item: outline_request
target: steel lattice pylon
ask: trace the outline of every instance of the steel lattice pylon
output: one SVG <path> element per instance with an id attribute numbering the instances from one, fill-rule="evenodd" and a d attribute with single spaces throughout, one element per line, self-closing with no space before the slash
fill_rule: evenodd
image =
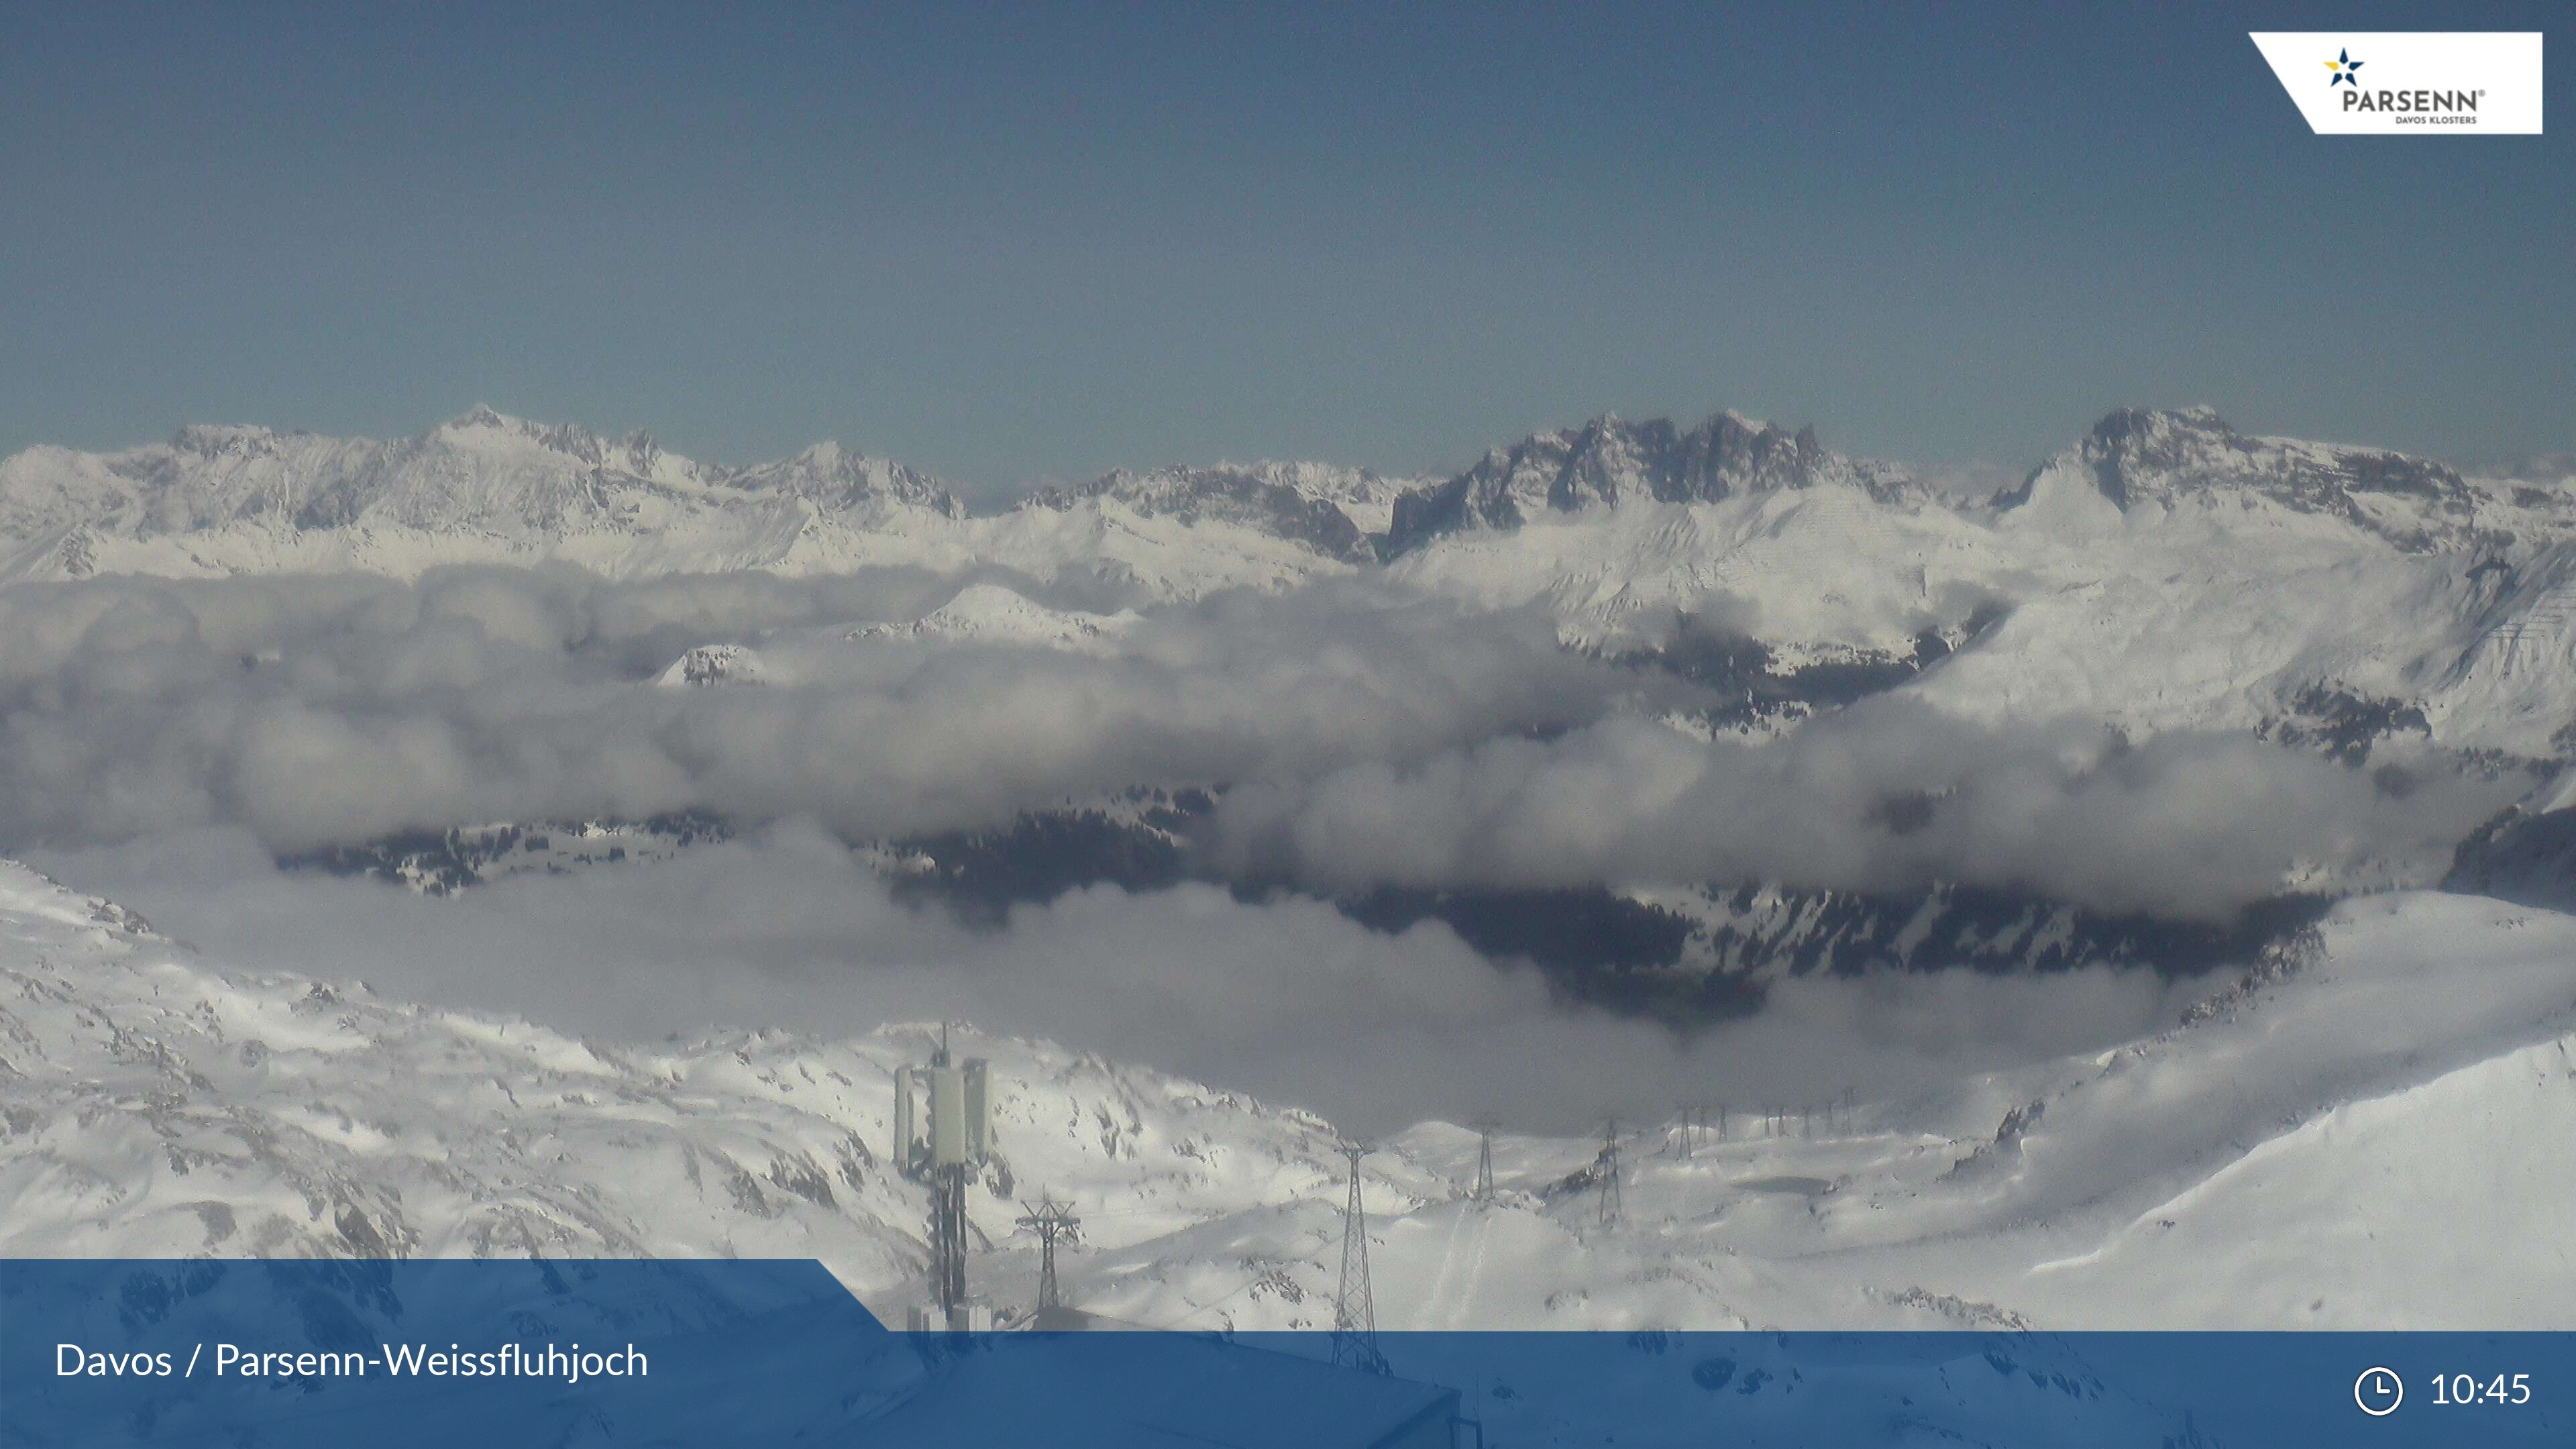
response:
<path id="1" fill-rule="evenodd" d="M 1343 1219 L 1343 1248 L 1332 1335 L 1334 1364 L 1379 1374 L 1388 1373 L 1388 1366 L 1377 1345 L 1359 1162 L 1372 1149 L 1364 1144 L 1346 1143 L 1339 1148 L 1350 1164 L 1349 1191 Z"/>
<path id="2" fill-rule="evenodd" d="M 1599 1222 L 1606 1226 L 1618 1223 L 1623 1215 L 1617 1122 L 1614 1117 L 1606 1123 L 1603 1146 L 1596 1162 L 1600 1191 Z"/>
<path id="3" fill-rule="evenodd" d="M 1059 1241 L 1072 1242 L 1077 1236 L 1081 1221 L 1067 1206 L 1054 1203 L 1049 1195 L 1042 1193 L 1041 1203 L 1015 1220 L 1019 1226 L 1035 1231 L 1041 1239 L 1041 1275 L 1036 1309 L 1042 1312 L 1062 1308 L 1056 1265 L 1055 1251 Z"/>

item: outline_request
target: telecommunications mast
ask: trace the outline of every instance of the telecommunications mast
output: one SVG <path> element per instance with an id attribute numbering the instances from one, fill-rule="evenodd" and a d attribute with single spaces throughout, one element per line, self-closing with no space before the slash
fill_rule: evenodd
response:
<path id="1" fill-rule="evenodd" d="M 977 1057 L 958 1064 L 950 1055 L 945 1024 L 930 1063 L 896 1069 L 894 1160 L 903 1174 L 930 1186 L 931 1303 L 915 1307 L 910 1315 L 913 1330 L 972 1331 L 991 1327 L 989 1307 L 967 1297 L 965 1265 L 968 1225 L 965 1208 L 967 1182 L 990 1155 L 989 1073 L 986 1061 Z"/>

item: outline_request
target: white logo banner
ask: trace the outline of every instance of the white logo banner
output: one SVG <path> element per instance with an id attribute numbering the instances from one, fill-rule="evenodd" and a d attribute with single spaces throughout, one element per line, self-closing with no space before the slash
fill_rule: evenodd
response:
<path id="1" fill-rule="evenodd" d="M 2481 135 L 2543 133 L 2543 36 L 2537 32 L 2371 33 L 2367 32 L 2257 33 L 2249 35 L 2316 134 Z"/>

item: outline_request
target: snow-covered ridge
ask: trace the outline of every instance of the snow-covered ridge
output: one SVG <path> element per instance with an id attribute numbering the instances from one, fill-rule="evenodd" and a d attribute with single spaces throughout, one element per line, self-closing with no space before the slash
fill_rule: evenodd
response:
<path id="1" fill-rule="evenodd" d="M 562 558 L 617 575 L 760 567 L 802 573 L 899 561 L 943 569 L 996 562 L 1042 577 L 1102 569 L 1174 598 L 1235 584 L 1273 586 L 1422 549 L 1435 539 L 1654 505 L 1699 505 L 1812 489 L 1853 490 L 1887 513 L 1920 512 L 1932 494 L 1895 465 L 1843 457 L 1815 436 L 1723 412 L 1694 427 L 1605 415 L 1579 427 L 1533 434 L 1442 481 L 1411 480 L 1310 461 L 1118 470 L 1081 485 L 1043 489 L 996 517 L 971 517 L 946 484 L 903 465 L 822 442 L 789 458 L 737 468 L 671 455 L 642 430 L 613 438 L 575 426 L 532 423 L 481 407 L 417 436 L 382 443 L 240 426 L 185 426 L 167 442 L 99 454 L 37 446 L 1 461 L 0 580 L 133 572 L 179 576 L 349 568 L 407 576 L 443 562 Z M 2084 508 L 2054 498 L 2077 492 L 2113 515 L 2253 492 L 2291 509 L 2335 517 L 2407 550 L 2460 545 L 2509 534 L 2513 525 L 2449 468 L 2386 451 L 2239 435 L 2206 409 L 2114 413 L 1994 504 L 2036 518 Z M 2566 502 L 2547 489 L 2518 488 L 2505 512 L 2564 513 Z"/>
<path id="2" fill-rule="evenodd" d="M 101 455 L 37 448 L 0 461 L 0 582 L 124 572 L 176 577 L 354 569 L 410 577 L 441 563 L 568 561 L 614 577 L 750 569 L 805 575 L 900 564 L 959 579 L 997 574 L 1136 609 L 1242 587 L 1276 591 L 1359 572 L 1484 608 L 1543 607 L 1568 642 L 1622 654 L 1663 642 L 1681 616 L 1727 614 L 1778 663 L 1907 659 L 1925 632 L 1964 639 L 1973 620 L 2004 621 L 1915 687 L 1945 706 L 1981 717 L 2053 709 L 2096 714 L 2127 729 L 2265 729 L 2316 690 L 2419 710 L 2435 744 L 2556 760 L 2575 698 L 2576 496 L 2555 485 L 2477 478 L 2390 451 L 2246 436 L 2206 409 L 2115 413 L 1993 503 L 1971 503 L 1908 482 L 1901 469 L 1831 453 L 1814 436 L 1724 413 L 1694 428 L 1610 418 L 1527 438 L 1430 487 L 1312 463 L 1121 471 L 974 518 L 936 480 L 826 444 L 756 468 L 718 468 L 665 453 L 648 437 L 534 425 L 481 409 L 411 440 L 379 444 L 237 428 L 188 428 L 170 443 Z M 1005 637 L 1012 628 L 924 620 L 925 637 Z M 750 678 L 758 660 L 697 659 L 697 677 Z M 1040 631 L 1061 644 L 1105 636 L 1059 619 Z M 707 646 L 766 650 L 767 641 L 710 635 Z"/>
<path id="3" fill-rule="evenodd" d="M 1633 423 L 1607 414 L 1579 428 L 1532 435 L 1512 447 L 1494 449 L 1466 472 L 1436 486 L 1397 499 L 1387 543 L 1391 554 L 1413 549 L 1444 533 L 1464 529 L 1510 529 L 1550 513 L 1576 513 L 1626 502 L 1715 502 L 1739 495 L 1836 483 L 1890 494 L 1904 482 L 1901 473 L 1884 465 L 1859 463 L 1823 449 L 1812 428 L 1794 432 L 1728 412 L 1686 431 L 1663 419 Z"/>
<path id="4" fill-rule="evenodd" d="M 822 442 L 786 459 L 735 468 L 669 454 L 641 431 L 613 439 L 578 427 L 542 425 L 480 408 L 417 436 L 383 443 L 231 426 L 185 427 L 168 442 L 98 454 L 40 446 L 0 460 L 0 581 L 126 572 L 177 577 L 354 569 L 408 578 L 443 563 L 565 560 L 617 577 L 756 568 L 802 574 L 902 563 L 950 572 L 995 563 L 1038 577 L 1111 577 L 1168 598 L 1235 586 L 1273 587 L 1373 559 L 1375 550 L 1342 503 L 1374 517 L 1399 485 L 1371 474 L 1310 464 L 1115 474 L 1079 489 L 1044 493 L 997 517 L 971 517 L 947 484 L 901 464 Z"/>
<path id="5" fill-rule="evenodd" d="M 1250 465 L 1220 464 L 1203 468 L 1173 466 L 1143 471 L 1117 470 L 1085 485 L 1036 492 L 1025 506 L 1067 510 L 1090 500 L 1113 499 L 1146 516 L 1169 517 L 1186 524 L 1208 519 L 1232 522 L 1285 539 L 1303 542 L 1320 555 L 1354 564 L 1375 562 L 1376 549 L 1370 535 L 1385 533 L 1398 499 L 1412 483 L 1368 471 L 1315 463 L 1264 462 Z"/>
<path id="6" fill-rule="evenodd" d="M 1475 1134 L 1429 1122 L 1387 1141 L 1367 1168 L 1379 1318 L 1383 1327 L 2566 1327 L 2576 1276 L 2554 1247 L 2572 1168 L 2527 1146 L 2576 1130 L 2576 919 L 2462 897 L 2412 895 L 2357 903 L 2159 1036 L 2108 1052 L 1968 1079 L 1920 1101 L 1798 1110 L 1769 1130 L 1752 1102 L 1684 1150 L 1676 1122 L 1630 1124 L 1621 1140 L 1625 1219 L 1603 1225 L 1595 1201 L 1599 1139 L 1500 1135 L 1493 1202 L 1472 1201 Z M 924 1191 L 885 1164 L 892 1068 L 928 1052 L 933 1029 L 903 1025 L 837 1043 L 763 1031 L 651 1046 L 580 1040 L 519 1020 L 380 1001 L 358 985 L 216 970 L 121 909 L 0 865 L 0 1252 L 26 1256 L 817 1256 L 882 1314 L 916 1291 Z M 1024 1040 L 970 1034 L 960 1045 L 994 1062 L 999 1158 L 970 1193 L 975 1285 L 1007 1311 L 1028 1306 L 1035 1256 L 1010 1223 L 1040 1184 L 1084 1216 L 1083 1247 L 1064 1264 L 1076 1303 L 1130 1322 L 1188 1328 L 1328 1326 L 1339 1193 L 1332 1127 L 1222 1090 Z"/>
<path id="7" fill-rule="evenodd" d="M 924 1054 L 936 1028 L 897 1026 L 837 1044 L 760 1031 L 650 1047 L 574 1039 L 524 1021 L 380 1001 L 359 984 L 215 971 L 120 907 L 71 893 L 16 863 L 0 862 L 0 1200 L 10 1204 L 0 1250 L 20 1256 L 816 1256 L 882 1312 L 898 1309 L 922 1260 L 925 1193 L 885 1165 L 893 1067 Z M 969 1049 L 994 1060 L 1001 1155 L 973 1196 L 978 1228 L 998 1241 L 1035 1185 L 1094 1201 L 1116 1191 L 1126 1211 L 1092 1224 L 1091 1240 L 1107 1248 L 1187 1227 L 1240 1203 L 1323 1195 L 1336 1160 L 1326 1124 L 1225 1092 L 1016 1039 L 973 1037 Z M 1391 1157 L 1382 1189 L 1393 1203 L 1422 1180 Z"/>
<path id="8" fill-rule="evenodd" d="M 2051 494 L 2090 489 L 2122 514 L 2195 506 L 2239 507 L 2249 493 L 2291 510 L 2335 517 L 2409 552 L 2475 545 L 2478 494 L 2450 467 L 2384 449 L 2344 446 L 2240 434 L 2208 407 L 2158 412 L 2123 409 L 2104 417 L 2076 446 L 2058 454 L 1995 500 L 2001 509 L 2048 503 Z"/>
<path id="9" fill-rule="evenodd" d="M 0 533 L 23 539 L 77 526 L 128 539 L 181 534 L 247 522 L 301 530 L 383 526 L 430 530 L 565 531 L 637 523 L 648 504 L 721 510 L 803 501 L 837 512 L 916 508 L 947 518 L 964 510 L 945 486 L 897 463 L 855 455 L 825 442 L 788 459 L 744 469 L 705 464 L 665 452 L 641 430 L 613 440 L 575 426 L 547 426 L 479 408 L 414 437 L 384 443 L 244 427 L 190 426 L 166 442 L 101 455 L 38 447 L 0 462 Z"/>

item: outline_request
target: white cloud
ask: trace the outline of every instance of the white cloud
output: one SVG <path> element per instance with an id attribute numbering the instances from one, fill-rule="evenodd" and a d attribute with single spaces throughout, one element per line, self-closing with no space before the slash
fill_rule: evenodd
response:
<path id="1" fill-rule="evenodd" d="M 175 583 L 134 578 L 0 590 L 0 846 L 114 841 L 160 830 L 240 823 L 278 850 L 367 839 L 396 829 L 706 808 L 752 820 L 807 813 L 855 837 L 1002 823 L 1019 809 L 1148 784 L 1300 777 L 1360 759 L 1406 759 L 1488 736 L 1597 718 L 1640 678 L 1567 656 L 1536 615 L 1465 615 L 1453 607 L 1328 586 L 1287 598 L 1229 595 L 1147 618 L 1106 658 L 1014 646 L 841 641 L 847 623 L 927 613 L 959 586 L 903 570 L 800 583 L 733 576 L 613 584 L 569 569 L 433 571 L 416 585 L 344 578 Z M 687 646 L 787 629 L 810 681 L 791 688 L 664 690 L 647 682 Z"/>
<path id="2" fill-rule="evenodd" d="M 1682 1099 L 1821 1104 L 1847 1087 L 1872 1098 L 1954 1080 L 1956 1074 L 2106 1045 L 2167 1024 L 2189 992 L 2145 972 L 2103 968 L 2016 981 L 1961 972 L 1788 982 L 1763 1014 L 1696 1034 L 1555 1002 L 1533 970 L 1485 960 L 1436 923 L 1391 936 L 1366 930 L 1314 900 L 1248 903 L 1207 885 L 1139 895 L 1102 887 L 1015 910 L 998 930 L 967 929 L 942 913 L 905 908 L 821 831 L 796 826 L 618 871 L 516 878 L 442 900 L 367 881 L 277 872 L 260 844 L 238 830 L 196 832 L 37 859 L 61 878 L 130 903 L 221 965 L 363 979 L 390 997 L 519 1013 L 574 1032 L 617 1038 L 689 1036 L 723 1024 L 779 1025 L 822 1036 L 944 1016 L 1060 1041 L 1315 1109 L 1364 1133 L 1495 1110 L 1528 1130 L 1582 1131 L 1603 1112 L 1651 1120 Z"/>
<path id="3" fill-rule="evenodd" d="M 1799 887 L 1898 892 L 1943 881 L 2026 891 L 2107 911 L 2216 918 L 2282 889 L 2298 870 L 2321 865 L 2348 873 L 2438 874 L 2453 841 L 2508 800 L 2513 789 L 2440 777 L 2397 798 L 2369 775 L 2245 736 L 2173 732 L 2136 745 L 2083 721 L 1989 727 L 1963 722 L 1906 697 L 1889 695 L 1823 717 L 1781 740 L 1701 742 L 1635 718 L 1613 718 L 1555 740 L 1496 739 L 1415 763 L 1363 761 L 1315 781 L 1253 784 L 1223 799 L 1213 832 L 1221 855 L 1235 871 L 1338 888 L 1383 882 L 1422 886 L 1544 887 L 1587 883 L 1773 880 Z"/>

